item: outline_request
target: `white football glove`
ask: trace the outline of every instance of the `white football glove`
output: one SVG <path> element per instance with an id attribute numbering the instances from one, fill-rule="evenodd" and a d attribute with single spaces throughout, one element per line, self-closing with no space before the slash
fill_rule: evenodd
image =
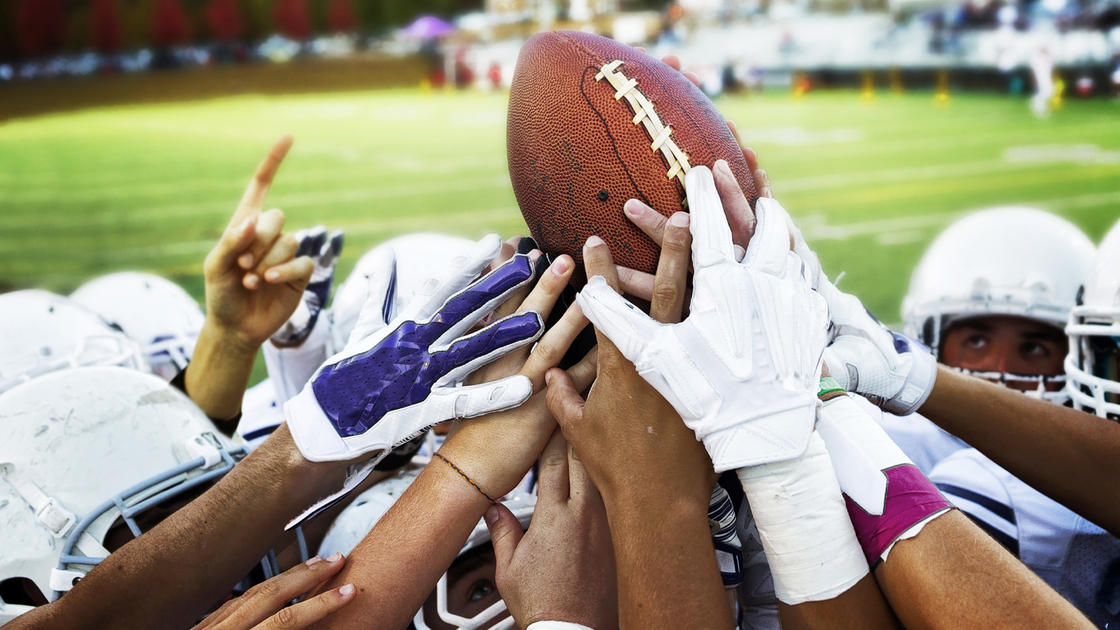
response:
<path id="1" fill-rule="evenodd" d="M 819 404 L 816 395 L 823 351 L 828 339 L 828 317 L 826 301 L 812 289 L 808 266 L 791 250 L 787 212 L 771 198 L 757 201 L 757 228 L 741 263 L 736 262 L 731 233 L 709 169 L 698 165 L 685 176 L 690 209 L 694 274 L 690 315 L 682 324 L 659 324 L 612 290 L 601 277 L 592 278 L 577 299 L 585 314 L 635 366 L 641 376 L 669 401 L 706 447 L 717 472 L 796 458 L 806 450 Z"/>
<path id="2" fill-rule="evenodd" d="M 858 393 L 886 411 L 901 416 L 913 413 L 925 402 L 933 388 L 936 375 L 936 360 L 927 346 L 913 339 L 889 330 L 868 312 L 856 297 L 839 291 L 821 274 L 819 291 L 827 300 L 833 324 L 834 340 L 824 353 L 825 363 L 832 377 L 846 390 Z"/>

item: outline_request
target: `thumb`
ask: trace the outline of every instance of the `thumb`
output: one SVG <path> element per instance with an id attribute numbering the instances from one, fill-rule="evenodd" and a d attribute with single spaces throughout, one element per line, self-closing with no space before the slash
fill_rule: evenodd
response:
<path id="1" fill-rule="evenodd" d="M 578 438 L 583 416 L 583 412 L 586 402 L 579 393 L 572 379 L 566 371 L 556 368 L 552 368 L 545 374 L 547 383 L 546 396 L 546 401 L 549 411 L 557 421 L 565 437 L 569 442 L 578 447 L 579 442 Z"/>
<path id="2" fill-rule="evenodd" d="M 490 534 L 497 567 L 497 575 L 501 575 L 512 562 L 517 546 L 525 534 L 519 521 L 505 505 L 498 503 L 493 505 L 486 511 L 484 518 Z"/>
<path id="3" fill-rule="evenodd" d="M 217 244 L 207 257 L 204 264 L 206 275 L 210 277 L 216 277 L 233 267 L 238 257 L 253 241 L 256 235 L 256 217 L 248 217 L 238 224 L 227 227 Z"/>

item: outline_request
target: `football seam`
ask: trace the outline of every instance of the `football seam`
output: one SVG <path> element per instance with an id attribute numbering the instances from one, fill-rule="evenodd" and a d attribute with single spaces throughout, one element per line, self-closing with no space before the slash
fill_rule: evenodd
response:
<path id="1" fill-rule="evenodd" d="M 611 86 L 616 89 L 615 96 L 616 103 L 622 98 L 626 98 L 627 104 L 633 115 L 632 124 L 642 127 L 651 140 L 650 150 L 661 156 L 667 168 L 667 179 L 671 180 L 676 179 L 684 189 L 684 177 L 692 167 L 689 157 L 672 136 L 675 128 L 662 122 L 661 117 L 653 103 L 638 87 L 638 80 L 627 76 L 617 69 L 627 62 L 617 60 L 604 65 L 596 76 L 596 80 L 606 79 Z M 687 196 L 681 204 L 687 208 Z"/>
<path id="2" fill-rule="evenodd" d="M 592 63 L 599 65 L 595 69 L 596 73 L 602 72 L 604 66 L 609 63 L 594 52 L 585 47 L 580 43 L 561 32 L 555 32 L 556 36 L 569 43 L 572 47 L 586 55 L 590 59 Z M 687 194 L 684 186 L 682 182 L 674 177 L 673 180 L 674 188 L 678 190 L 678 195 L 681 201 L 682 207 L 687 208 Z M 651 150 L 650 152 L 661 164 L 666 171 L 671 169 L 672 165 L 660 150 Z M 641 194 L 646 205 L 650 205 L 648 200 L 642 192 L 636 185 L 630 175 L 629 170 L 625 168 L 625 164 L 621 159 L 617 151 L 617 146 L 612 147 L 626 171 L 628 178 L 634 186 L 637 191 Z M 685 111 L 685 115 L 694 129 L 699 128 L 696 123 L 680 105 L 676 100 L 670 97 L 670 99 L 678 109 Z M 608 135 L 611 139 L 613 144 L 616 142 L 610 133 L 605 118 L 592 106 L 593 110 L 603 123 Z M 648 131 L 644 126 L 636 125 L 651 142 L 655 139 L 650 137 Z M 583 81 L 581 81 L 580 91 L 590 106 L 591 102 L 583 87 Z M 677 146 L 687 159 L 688 154 L 685 150 Z M 641 67 L 648 70 L 645 65 L 639 62 L 635 62 Z M 657 81 L 664 91 L 664 84 L 659 81 Z M 586 80 L 586 68 L 584 74 L 584 80 Z M 632 112 L 631 116 L 636 115 L 637 112 Z M 686 159 L 686 164 L 691 165 Z M 651 104 L 654 101 L 650 100 Z"/>
<path id="3" fill-rule="evenodd" d="M 584 69 L 583 79 L 580 83 L 580 91 L 588 105 L 600 120 L 603 126 L 604 131 L 610 140 L 612 151 L 626 175 L 634 190 L 640 195 L 642 200 L 647 206 L 651 205 L 649 199 L 637 184 L 624 161 L 619 153 L 617 146 L 617 142 L 613 135 L 605 118 L 602 113 L 600 113 L 587 94 L 584 87 L 586 83 L 587 73 L 589 70 L 597 73 L 600 69 L 590 66 Z"/>

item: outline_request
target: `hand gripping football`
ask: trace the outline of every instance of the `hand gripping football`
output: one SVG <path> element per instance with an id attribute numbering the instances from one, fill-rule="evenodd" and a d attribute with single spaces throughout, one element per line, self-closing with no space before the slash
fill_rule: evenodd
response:
<path id="1" fill-rule="evenodd" d="M 642 201 L 666 216 L 687 207 L 684 185 L 686 171 L 697 165 L 712 167 L 717 159 L 726 160 L 753 208 L 758 194 L 742 152 L 718 110 L 696 86 L 674 69 L 636 49 L 597 35 L 568 31 L 538 33 L 522 47 L 512 85 L 507 120 L 507 155 L 513 188 L 530 232 L 545 253 L 570 255 L 581 264 L 581 248 L 590 235 L 599 235 L 608 245 L 616 263 L 651 273 L 655 271 L 660 249 L 624 216 L 623 205 L 631 197 Z"/>

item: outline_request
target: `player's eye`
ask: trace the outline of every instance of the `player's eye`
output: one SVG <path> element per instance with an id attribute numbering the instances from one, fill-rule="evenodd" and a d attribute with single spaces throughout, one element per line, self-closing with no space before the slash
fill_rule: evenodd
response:
<path id="1" fill-rule="evenodd" d="M 964 345 L 971 349 L 982 349 L 988 346 L 988 340 L 986 336 L 981 334 L 974 334 L 965 339 Z"/>
<path id="2" fill-rule="evenodd" d="M 490 581 L 484 580 L 474 584 L 469 592 L 469 601 L 480 601 L 487 598 L 496 591 L 495 587 Z"/>
<path id="3" fill-rule="evenodd" d="M 1051 354 L 1050 350 L 1043 344 L 1035 342 L 1026 342 L 1021 345 L 1020 351 L 1022 356 L 1030 358 L 1045 358 L 1050 356 Z"/>

